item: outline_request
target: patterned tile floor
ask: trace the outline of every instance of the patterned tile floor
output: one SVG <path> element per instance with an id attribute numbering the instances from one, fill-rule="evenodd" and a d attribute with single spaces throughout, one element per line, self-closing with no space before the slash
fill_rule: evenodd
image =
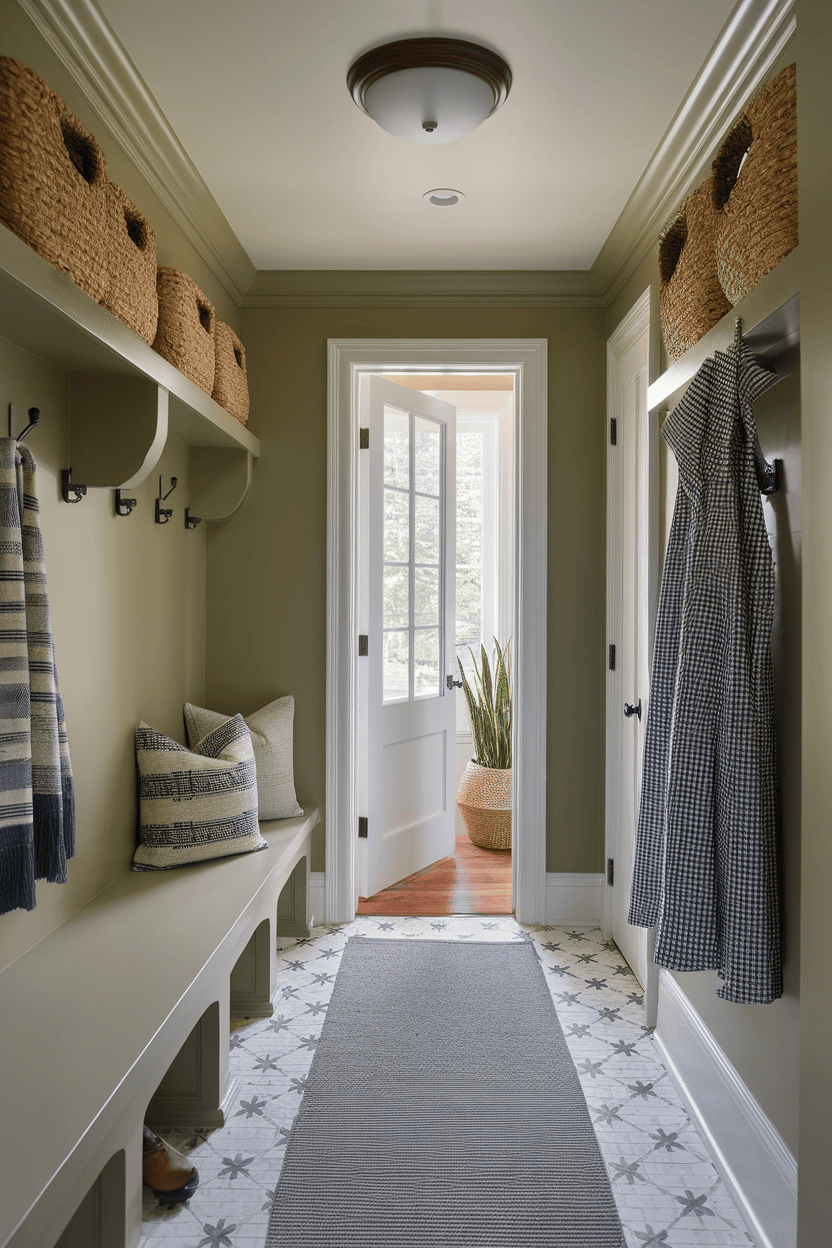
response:
<path id="1" fill-rule="evenodd" d="M 546 971 L 554 1003 L 582 1083 L 619 1208 L 628 1248 L 717 1248 L 754 1243 L 660 1061 L 650 1032 L 644 1027 L 641 989 L 615 947 L 604 943 L 598 930 L 518 925 L 513 918 L 473 916 L 438 918 L 360 917 L 347 926 L 315 928 L 309 940 L 279 940 L 279 974 L 273 1018 L 261 1020 L 232 1019 L 230 1069 L 240 1082 L 224 1128 L 209 1133 L 169 1135 L 170 1141 L 191 1154 L 200 1171 L 200 1186 L 189 1204 L 164 1211 L 145 1187 L 143 1248 L 263 1248 L 271 1202 L 291 1124 L 298 1107 L 343 950 L 350 935 L 498 941 L 532 938 Z"/>

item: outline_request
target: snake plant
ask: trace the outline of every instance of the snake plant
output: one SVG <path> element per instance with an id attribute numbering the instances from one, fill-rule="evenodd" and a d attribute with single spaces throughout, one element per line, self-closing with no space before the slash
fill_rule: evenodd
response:
<path id="1" fill-rule="evenodd" d="M 493 673 L 485 647 L 481 644 L 481 655 L 479 667 L 473 651 L 469 646 L 473 668 L 473 677 L 470 683 L 459 657 L 458 662 L 474 744 L 475 760 L 480 766 L 495 769 L 509 769 L 512 764 L 511 732 L 512 728 L 512 698 L 508 652 L 509 642 L 502 650 L 495 637 L 494 642 L 496 653 Z"/>

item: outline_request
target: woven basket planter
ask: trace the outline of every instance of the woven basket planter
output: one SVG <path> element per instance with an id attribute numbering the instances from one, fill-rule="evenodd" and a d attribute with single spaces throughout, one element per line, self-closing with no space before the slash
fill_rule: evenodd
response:
<path id="1" fill-rule="evenodd" d="M 483 767 L 471 759 L 463 773 L 457 794 L 457 804 L 469 837 L 473 844 L 483 848 L 496 849 L 511 849 L 512 787 L 512 769 L 494 769 Z"/>
<path id="2" fill-rule="evenodd" d="M 680 211 L 660 237 L 659 248 L 660 306 L 663 336 L 668 356 L 672 360 L 678 359 L 721 319 L 731 306 L 718 280 L 714 247 L 717 217 L 713 202 L 712 182 L 710 177 L 686 199 Z"/>
<path id="3" fill-rule="evenodd" d="M 99 303 L 105 297 L 110 279 L 107 260 L 110 216 L 107 189 L 109 185 L 103 153 L 91 134 L 38 75 L 18 61 L 6 57 L 0 58 L 0 219 L 23 240 Z"/>
<path id="4" fill-rule="evenodd" d="M 247 423 L 249 412 L 249 395 L 247 377 L 245 349 L 231 327 L 217 319 L 214 328 L 215 370 L 212 396 L 218 404 L 243 425 Z"/>
<path id="5" fill-rule="evenodd" d="M 147 343 L 153 343 L 157 329 L 158 318 L 156 237 L 148 221 L 122 189 L 110 182 L 107 187 L 110 244 L 108 254 L 109 279 L 106 294 L 100 301 L 107 309 L 142 337 Z"/>
<path id="6" fill-rule="evenodd" d="M 214 340 L 215 310 L 196 284 L 188 275 L 172 267 L 161 267 L 157 270 L 158 322 L 153 348 L 200 388 L 210 395 L 213 389 L 215 368 Z"/>
<path id="7" fill-rule="evenodd" d="M 713 191 L 717 222 L 715 249 L 718 278 L 731 305 L 737 303 L 798 244 L 796 68 L 793 63 L 781 72 L 746 109 L 724 141 L 713 167 Z"/>

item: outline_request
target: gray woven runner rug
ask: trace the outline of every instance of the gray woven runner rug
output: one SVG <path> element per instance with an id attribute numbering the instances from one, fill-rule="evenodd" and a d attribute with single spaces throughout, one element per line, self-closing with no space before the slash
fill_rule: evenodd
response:
<path id="1" fill-rule="evenodd" d="M 346 946 L 298 1115 L 292 1128 L 270 1218 L 266 1248 L 624 1248 L 623 1233 L 585 1100 L 532 943 L 487 943 L 353 938 Z"/>

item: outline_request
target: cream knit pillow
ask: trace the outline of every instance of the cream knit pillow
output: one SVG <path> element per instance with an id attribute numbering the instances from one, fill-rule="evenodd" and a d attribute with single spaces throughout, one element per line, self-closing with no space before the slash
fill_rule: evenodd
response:
<path id="1" fill-rule="evenodd" d="M 240 715 L 228 720 L 198 743 L 193 752 L 142 722 L 136 732 L 136 753 L 139 775 L 139 843 L 131 868 L 136 871 L 164 869 L 207 859 L 267 848 L 269 843 L 259 833 L 256 778 L 251 737 Z"/>
<path id="2" fill-rule="evenodd" d="M 293 731 L 294 697 L 286 696 L 274 701 L 243 720 L 251 733 L 256 768 L 259 814 L 261 820 L 279 819 L 302 815 L 303 811 L 296 799 L 293 770 Z M 192 749 L 209 733 L 227 721 L 228 716 L 185 703 L 184 716 L 190 745 Z"/>

